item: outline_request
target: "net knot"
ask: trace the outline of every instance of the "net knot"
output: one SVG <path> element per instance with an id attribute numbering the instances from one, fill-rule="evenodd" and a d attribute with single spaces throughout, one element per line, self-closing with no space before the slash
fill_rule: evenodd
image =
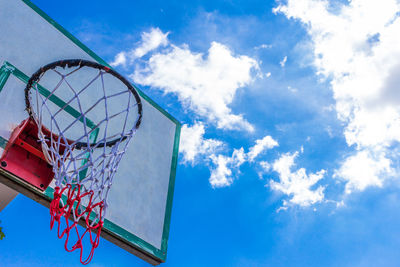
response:
<path id="1" fill-rule="evenodd" d="M 56 213 L 54 217 L 55 221 L 59 222 L 61 218 L 61 214 L 60 213 Z"/>
<path id="2" fill-rule="evenodd" d="M 60 199 L 62 194 L 61 192 L 60 194 L 60 188 L 59 187 L 55 187 L 55 190 L 53 194 L 55 200 L 56 199 Z"/>
<path id="3" fill-rule="evenodd" d="M 74 202 L 75 201 L 71 199 L 67 199 L 67 205 L 72 206 Z"/>
<path id="4" fill-rule="evenodd" d="M 82 248 L 82 242 L 80 238 L 73 247 L 73 249 L 80 248 Z"/>

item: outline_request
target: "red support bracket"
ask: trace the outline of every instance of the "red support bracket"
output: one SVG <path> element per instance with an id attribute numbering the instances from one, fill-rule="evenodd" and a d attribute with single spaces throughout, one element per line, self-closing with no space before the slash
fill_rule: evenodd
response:
<path id="1" fill-rule="evenodd" d="M 30 118 L 28 118 L 15 128 L 11 135 L 3 153 L 0 158 L 0 164 L 1 168 L 15 175 L 41 190 L 44 191 L 52 181 L 54 175 L 52 166 L 48 163 L 42 151 L 42 147 L 41 143 L 38 139 L 38 128 L 35 122 Z M 46 136 L 50 136 L 51 132 L 44 128 L 41 130 Z M 59 148 L 59 153 L 64 154 L 65 147 L 63 146 Z M 53 134 L 53 138 L 57 140 L 58 136 Z"/>

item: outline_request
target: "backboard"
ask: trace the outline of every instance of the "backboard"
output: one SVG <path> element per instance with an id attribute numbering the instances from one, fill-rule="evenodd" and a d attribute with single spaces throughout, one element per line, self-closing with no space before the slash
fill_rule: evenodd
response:
<path id="1" fill-rule="evenodd" d="M 142 92 L 138 90 L 143 104 L 143 118 L 140 128 L 130 143 L 128 150 L 121 161 L 108 197 L 108 209 L 101 236 L 154 265 L 164 262 L 166 257 L 176 169 L 180 131 L 180 123 Z M 24 89 L 29 78 L 40 67 L 51 62 L 63 59 L 80 58 L 98 62 L 106 66 L 108 64 L 28 0 L 0 0 L 0 139 L 0 156 L 3 152 L 14 128 L 27 118 L 24 99 Z M 0 182 L 44 205 L 49 206 L 53 193 L 54 185 L 50 185 L 44 192 L 25 182 L 18 177 L 0 168 Z"/>

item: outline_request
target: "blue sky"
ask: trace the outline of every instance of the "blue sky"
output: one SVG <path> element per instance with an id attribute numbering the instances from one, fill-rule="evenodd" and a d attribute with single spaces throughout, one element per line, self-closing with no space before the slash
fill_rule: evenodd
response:
<path id="1" fill-rule="evenodd" d="M 44 11 L 133 82 L 183 124 L 167 260 L 162 266 L 398 266 L 399 228 L 399 162 L 400 120 L 398 78 L 400 58 L 399 15 L 400 5 L 394 0 L 370 1 L 335 1 L 305 0 L 267 1 L 113 1 L 84 2 L 73 0 L 67 2 L 32 0 Z M 76 266 L 77 259 L 74 254 L 64 252 L 63 245 L 48 228 L 49 221 L 48 210 L 20 194 L 0 215 L 1 225 L 6 234 L 0 245 L 2 266 L 46 266 L 51 265 Z M 92 266 L 149 266 L 144 262 L 103 239 L 92 262 Z"/>

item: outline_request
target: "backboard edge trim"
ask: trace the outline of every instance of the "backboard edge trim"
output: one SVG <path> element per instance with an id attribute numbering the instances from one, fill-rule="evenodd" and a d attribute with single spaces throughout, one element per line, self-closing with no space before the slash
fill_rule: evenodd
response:
<path id="1" fill-rule="evenodd" d="M 164 220 L 164 224 L 162 237 L 161 250 L 163 254 L 163 259 L 165 262 L 167 255 L 167 250 L 171 219 L 172 211 L 173 198 L 175 185 L 176 174 L 178 162 L 179 148 L 181 129 L 181 125 L 177 124 L 175 132 L 173 152 L 173 157 L 171 163 L 171 169 L 169 182 L 167 198 L 166 209 Z"/>

